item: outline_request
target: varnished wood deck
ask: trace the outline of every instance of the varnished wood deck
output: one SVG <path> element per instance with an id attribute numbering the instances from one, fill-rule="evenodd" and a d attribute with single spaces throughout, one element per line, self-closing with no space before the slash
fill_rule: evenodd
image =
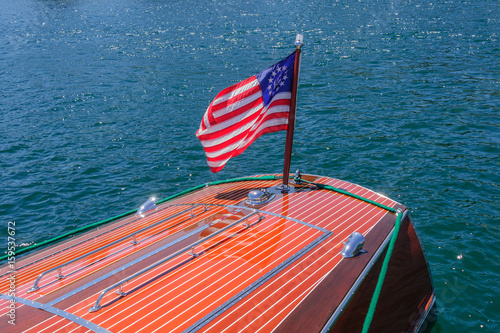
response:
<path id="1" fill-rule="evenodd" d="M 342 243 L 354 230 L 363 234 L 372 242 L 366 245 L 368 252 L 352 260 L 360 263 L 360 272 L 391 231 L 395 220 L 394 214 L 363 201 L 337 193 L 308 186 L 299 187 L 287 194 L 278 193 L 272 202 L 258 208 L 259 213 L 230 226 L 255 211 L 242 203 L 250 189 L 275 188 L 281 180 L 269 181 L 245 181 L 207 187 L 159 206 L 157 211 L 142 218 L 134 215 L 122 218 L 107 225 L 33 253 L 17 261 L 16 296 L 24 303 L 16 303 L 16 327 L 0 321 L 1 332 L 177 332 L 188 331 L 211 332 L 270 332 L 285 324 L 287 319 L 328 276 L 332 277 L 339 264 L 350 265 L 340 254 Z M 340 188 L 391 207 L 405 208 L 395 202 L 363 187 L 335 179 L 309 176 L 315 181 Z M 104 289 L 154 263 L 165 258 L 169 259 L 123 285 L 124 297 L 109 291 L 101 301 L 102 308 L 95 312 L 88 312 Z M 98 251 L 62 268 L 63 279 L 56 279 L 57 272 L 50 272 L 40 280 L 38 290 L 30 292 L 36 278 L 43 272 L 96 250 Z M 339 281 L 337 298 L 341 300 L 358 277 L 359 273 L 345 275 L 344 281 Z M 5 297 L 0 300 L 0 316 L 5 317 L 8 301 Z M 2 278 L 0 292 L 6 296 L 8 290 L 7 279 Z M 159 223 L 136 235 L 137 244 L 132 244 L 130 234 Z M 4 266 L 0 271 L 4 277 L 9 269 Z M 115 241 L 113 246 L 97 250 Z M 188 211 L 195 204 L 200 204 Z"/>

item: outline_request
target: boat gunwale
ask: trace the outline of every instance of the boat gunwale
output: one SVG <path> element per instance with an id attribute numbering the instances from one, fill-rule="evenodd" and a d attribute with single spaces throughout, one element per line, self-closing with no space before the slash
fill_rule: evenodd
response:
<path id="1" fill-rule="evenodd" d="M 376 262 L 387 247 L 390 241 L 394 231 L 395 227 L 394 225 L 388 234 L 375 253 L 365 267 L 352 286 L 348 291 L 345 296 L 339 304 L 334 312 L 326 323 L 320 333 L 327 333 L 333 326 L 340 315 L 344 310 L 354 295 L 361 284 L 366 278 Z M 403 221 L 408 215 L 408 209 L 406 209 L 400 214 L 404 214 L 401 218 Z"/>

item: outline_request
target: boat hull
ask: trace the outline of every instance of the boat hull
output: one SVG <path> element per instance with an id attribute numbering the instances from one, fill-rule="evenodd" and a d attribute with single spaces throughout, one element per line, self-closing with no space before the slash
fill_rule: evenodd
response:
<path id="1" fill-rule="evenodd" d="M 361 330 L 390 240 L 396 236 L 394 249 L 369 331 L 412 332 L 418 329 L 434 300 L 434 294 L 426 261 L 406 208 L 391 199 L 358 185 L 332 178 L 308 175 L 283 190 L 279 175 L 265 175 L 205 184 L 157 202 L 153 210 L 139 213 L 135 210 L 96 224 L 77 234 L 53 241 L 52 245 L 34 249 L 16 261 L 17 286 L 15 298 L 9 297 L 9 285 L 1 284 L 0 301 L 5 316 L 8 304 L 15 302 L 16 326 L 9 325 L 7 321 L 0 322 L 1 332 L 84 331 L 107 332 L 256 332 L 308 332 Z M 341 254 L 343 243 L 354 231 L 365 236 L 364 250 L 352 258 L 343 258 Z M 0 268 L 0 277 L 9 275 L 9 265 Z M 397 235 L 392 235 L 398 218 L 402 223 Z M 266 192 L 261 202 L 257 193 Z"/>

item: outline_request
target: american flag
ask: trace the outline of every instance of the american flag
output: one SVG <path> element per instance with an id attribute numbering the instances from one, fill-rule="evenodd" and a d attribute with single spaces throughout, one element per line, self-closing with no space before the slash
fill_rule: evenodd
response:
<path id="1" fill-rule="evenodd" d="M 259 137 L 264 134 L 287 129 L 288 117 L 290 105 L 294 69 L 295 53 L 293 53 L 286 58 L 256 75 L 244 80 L 221 91 L 212 102 L 206 111 L 196 134 L 204 148 L 209 166 L 214 173 L 222 170 L 229 159 L 239 155 Z"/>

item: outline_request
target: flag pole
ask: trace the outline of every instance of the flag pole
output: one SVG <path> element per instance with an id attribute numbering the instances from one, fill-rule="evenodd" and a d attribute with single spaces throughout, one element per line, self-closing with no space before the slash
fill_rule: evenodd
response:
<path id="1" fill-rule="evenodd" d="M 296 48 L 295 53 L 294 72 L 293 83 L 291 94 L 290 108 L 288 120 L 288 125 L 286 139 L 285 155 L 284 159 L 283 178 L 283 190 L 288 190 L 288 181 L 290 169 L 291 158 L 293 138 L 295 123 L 296 103 L 297 99 L 298 77 L 299 77 L 300 63 L 301 47 L 303 44 L 303 35 L 297 33 L 295 44 Z"/>

